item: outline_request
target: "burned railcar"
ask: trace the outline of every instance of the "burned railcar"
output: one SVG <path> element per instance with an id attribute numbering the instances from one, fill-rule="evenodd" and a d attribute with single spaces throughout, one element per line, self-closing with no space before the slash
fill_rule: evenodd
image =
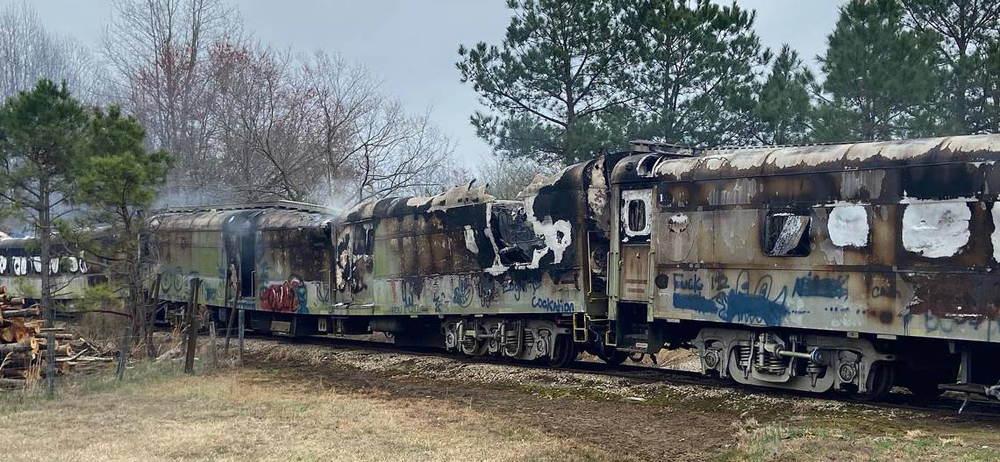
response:
<path id="1" fill-rule="evenodd" d="M 603 158 L 572 166 L 550 176 L 541 176 L 516 200 L 498 200 L 470 183 L 432 197 L 381 199 L 361 204 L 346 214 L 336 236 L 336 275 L 338 298 L 333 312 L 346 316 L 372 316 L 371 330 L 393 332 L 399 341 L 438 344 L 472 355 L 492 353 L 525 359 L 547 357 L 557 365 L 573 359 L 578 348 L 601 351 L 596 339 L 603 338 L 602 325 L 606 325 L 606 260 L 609 225 L 607 159 Z"/>
<path id="2" fill-rule="evenodd" d="M 68 246 L 56 236 L 53 240 L 49 269 L 53 286 L 52 299 L 68 305 L 84 297 L 89 287 L 107 282 L 103 262 L 91 255 Z M 0 286 L 6 286 L 9 294 L 30 299 L 38 299 L 41 295 L 43 266 L 41 261 L 39 243 L 34 238 L 22 238 L 0 237 Z"/>
<path id="3" fill-rule="evenodd" d="M 614 223 L 611 235 L 610 317 L 615 323 L 618 348 L 654 352 L 662 347 L 695 346 L 705 372 L 731 377 L 739 382 L 814 391 L 841 389 L 872 395 L 884 394 L 895 382 L 919 393 L 935 394 L 938 383 L 953 382 L 961 361 L 962 382 L 997 383 L 1000 373 L 993 359 L 1000 336 L 997 314 L 1000 301 L 1000 214 L 996 199 L 1000 188 L 1000 135 L 984 135 L 919 140 L 791 147 L 707 150 L 689 158 L 637 155 L 626 158 L 613 170 Z"/>
<path id="4" fill-rule="evenodd" d="M 326 331 L 327 316 L 331 311 L 333 253 L 331 240 L 334 211 L 317 206 L 291 202 L 277 202 L 262 204 L 180 208 L 161 211 L 149 219 L 153 232 L 152 248 L 157 258 L 156 273 L 160 278 L 158 299 L 177 306 L 188 301 L 191 278 L 199 278 L 201 282 L 198 297 L 201 304 L 211 307 L 220 319 L 227 319 L 228 310 L 234 307 L 247 310 L 250 327 L 257 331 L 293 335 L 306 335 Z"/>

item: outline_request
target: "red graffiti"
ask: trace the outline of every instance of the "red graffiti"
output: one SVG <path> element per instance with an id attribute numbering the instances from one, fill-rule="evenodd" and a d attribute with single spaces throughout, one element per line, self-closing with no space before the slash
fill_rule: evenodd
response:
<path id="1" fill-rule="evenodd" d="M 262 306 L 262 310 L 269 311 L 288 313 L 296 312 L 300 307 L 300 298 L 298 290 L 301 284 L 299 280 L 294 278 L 279 285 L 277 284 L 266 287 L 261 296 Z"/>

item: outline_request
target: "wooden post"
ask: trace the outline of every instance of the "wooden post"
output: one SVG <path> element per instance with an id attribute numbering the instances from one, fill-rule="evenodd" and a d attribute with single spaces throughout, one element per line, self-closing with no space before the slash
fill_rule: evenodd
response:
<path id="1" fill-rule="evenodd" d="M 238 313 L 239 322 L 238 323 L 238 364 L 242 365 L 243 360 L 244 342 L 245 318 L 245 314 L 244 310 L 240 309 Z"/>
<path id="2" fill-rule="evenodd" d="M 199 328 L 198 315 L 198 307 L 200 284 L 201 280 L 198 278 L 192 278 L 190 285 L 190 297 L 186 312 L 188 333 L 187 346 L 184 371 L 187 374 L 194 374 L 194 362 L 197 345 L 197 332 Z"/>
<path id="3" fill-rule="evenodd" d="M 56 371 L 55 348 L 56 341 L 54 332 L 51 331 L 46 334 L 46 364 L 45 368 L 46 382 L 46 395 L 50 398 L 54 397 L 55 375 Z M 51 317 L 46 322 L 47 327 L 53 327 Z M 54 313 L 54 309 L 50 308 L 48 311 L 51 316 Z"/>
<path id="4" fill-rule="evenodd" d="M 147 301 L 147 306 L 148 312 L 145 326 L 143 327 L 146 346 L 146 354 L 148 359 L 152 360 L 156 358 L 156 349 L 153 343 L 153 328 L 158 305 L 162 274 L 156 274 L 150 293 L 151 299 Z"/>
<path id="5" fill-rule="evenodd" d="M 211 364 L 213 368 L 217 367 L 217 360 L 216 337 L 216 329 L 215 322 L 211 321 L 209 325 L 210 343 L 210 358 Z"/>
<path id="6" fill-rule="evenodd" d="M 117 380 L 122 380 L 124 375 L 128 357 L 130 352 L 131 338 L 131 326 L 125 326 L 119 347 L 119 355 L 116 373 Z"/>
<path id="7" fill-rule="evenodd" d="M 235 320 L 238 303 L 239 296 L 238 292 L 233 294 L 232 304 L 229 309 L 229 313 L 228 320 L 226 327 L 226 333 L 224 350 L 224 354 L 228 357 L 228 351 L 230 340 L 231 334 Z"/>

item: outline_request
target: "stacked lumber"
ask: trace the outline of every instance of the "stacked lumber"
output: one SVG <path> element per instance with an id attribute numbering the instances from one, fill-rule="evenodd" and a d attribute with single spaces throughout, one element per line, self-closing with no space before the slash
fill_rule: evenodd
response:
<path id="1" fill-rule="evenodd" d="M 45 320 L 38 305 L 25 308 L 24 299 L 12 296 L 7 293 L 6 287 L 0 285 L 0 388 L 22 388 L 30 381 L 43 377 L 47 364 L 47 347 L 50 340 L 54 342 L 56 372 L 63 374 L 72 370 L 81 371 L 94 368 L 97 364 L 111 362 L 112 358 L 85 354 L 92 350 L 86 341 L 60 327 L 45 327 Z"/>

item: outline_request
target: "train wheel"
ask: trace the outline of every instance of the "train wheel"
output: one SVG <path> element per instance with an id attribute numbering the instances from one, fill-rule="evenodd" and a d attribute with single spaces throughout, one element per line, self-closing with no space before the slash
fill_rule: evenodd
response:
<path id="1" fill-rule="evenodd" d="M 880 400 L 886 397 L 894 386 L 895 375 L 893 365 L 884 361 L 878 361 L 873 363 L 868 373 L 867 386 L 868 391 L 865 393 L 854 393 L 853 397 L 858 400 L 863 401 L 875 401 Z"/>
<path id="2" fill-rule="evenodd" d="M 548 361 L 550 366 L 560 368 L 567 367 L 575 361 L 578 353 L 572 340 L 569 335 L 556 335 L 553 347 L 553 352 Z"/>
<path id="3" fill-rule="evenodd" d="M 617 350 L 610 347 L 606 347 L 598 356 L 599 358 L 603 360 L 606 364 L 614 366 L 620 365 L 623 361 L 629 357 L 627 352 Z"/>

